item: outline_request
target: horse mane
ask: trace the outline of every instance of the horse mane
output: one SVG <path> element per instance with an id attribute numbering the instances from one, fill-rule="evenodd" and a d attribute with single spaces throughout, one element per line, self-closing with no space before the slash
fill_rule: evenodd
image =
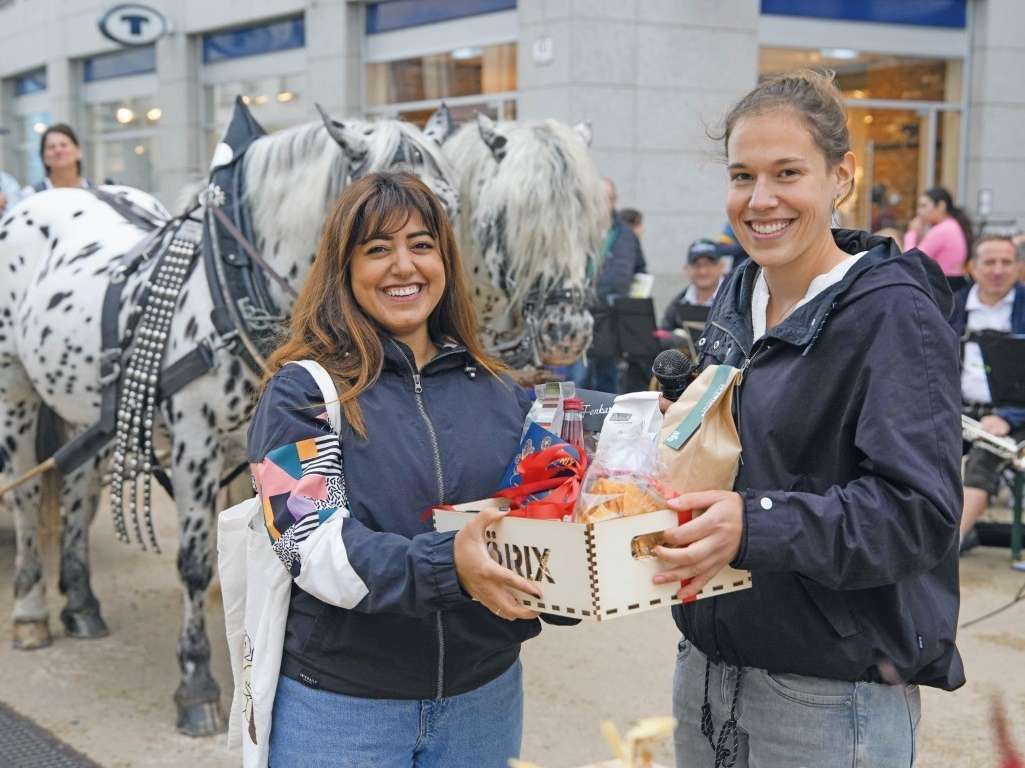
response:
<path id="1" fill-rule="evenodd" d="M 281 241 L 294 248 L 297 258 L 314 253 L 328 210 L 350 181 L 350 176 L 355 170 L 348 156 L 326 130 L 322 122 L 315 122 L 284 130 L 259 139 L 249 147 L 244 158 L 246 197 L 250 206 L 254 230 L 258 239 L 271 243 Z M 451 176 L 449 163 L 435 142 L 426 140 L 417 126 L 391 119 L 368 122 L 352 119 L 345 121 L 346 125 L 366 141 L 366 159 L 358 168 L 361 175 L 389 169 L 403 138 L 409 140 L 445 174 Z"/>
<path id="2" fill-rule="evenodd" d="M 459 237 L 468 269 L 481 265 L 491 251 L 506 261 L 501 267 L 513 287 L 510 304 L 517 305 L 535 283 L 544 289 L 566 284 L 578 288 L 586 285 L 588 260 L 597 258 L 609 225 L 608 205 L 602 180 L 586 145 L 572 128 L 551 119 L 532 123 L 499 123 L 496 131 L 507 138 L 506 153 L 501 162 L 496 162 L 489 147 L 481 139 L 476 121 L 463 125 L 444 147 L 454 167 L 459 184 L 460 204 Z"/>
<path id="3" fill-rule="evenodd" d="M 243 160 L 246 199 L 250 206 L 254 230 L 258 238 L 266 242 L 289 241 L 301 247 L 296 256 L 305 256 L 314 252 L 328 207 L 338 196 L 347 183 L 350 170 L 348 161 L 343 151 L 319 121 L 284 130 L 258 139 L 249 146 Z"/>

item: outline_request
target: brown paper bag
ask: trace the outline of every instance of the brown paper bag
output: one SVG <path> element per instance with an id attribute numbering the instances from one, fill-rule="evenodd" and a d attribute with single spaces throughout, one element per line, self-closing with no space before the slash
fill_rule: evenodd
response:
<path id="1" fill-rule="evenodd" d="M 741 370 L 729 366 L 715 365 L 706 368 L 666 412 L 657 447 L 659 459 L 665 471 L 664 479 L 670 488 L 679 493 L 713 490 L 732 490 L 738 469 L 741 450 L 740 438 L 732 414 L 733 393 L 741 381 Z"/>

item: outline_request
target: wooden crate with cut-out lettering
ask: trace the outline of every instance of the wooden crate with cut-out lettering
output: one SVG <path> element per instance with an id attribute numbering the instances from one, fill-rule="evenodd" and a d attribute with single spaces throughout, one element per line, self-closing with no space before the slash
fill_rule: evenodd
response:
<path id="1" fill-rule="evenodd" d="M 543 593 L 541 601 L 524 593 L 516 593 L 523 604 L 540 612 L 576 618 L 603 621 L 646 610 L 677 604 L 680 583 L 654 584 L 652 578 L 667 565 L 652 556 L 634 556 L 634 539 L 678 526 L 677 513 L 668 509 L 642 514 L 590 523 L 578 523 L 511 517 L 504 518 L 486 532 L 488 552 L 500 564 L 539 584 Z M 509 504 L 501 499 L 489 499 L 433 511 L 437 531 L 460 530 L 480 510 Z M 713 597 L 751 587 L 751 573 L 726 567 L 704 586 L 697 599 Z"/>

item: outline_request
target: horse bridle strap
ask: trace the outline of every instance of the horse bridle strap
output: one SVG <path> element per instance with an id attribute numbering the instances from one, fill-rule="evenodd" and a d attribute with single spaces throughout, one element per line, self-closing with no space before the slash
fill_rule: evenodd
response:
<path id="1" fill-rule="evenodd" d="M 298 297 L 298 292 L 261 257 L 252 244 L 223 211 L 217 205 L 209 205 L 208 208 L 222 225 L 257 265 L 287 293 L 294 298 Z"/>
<path id="2" fill-rule="evenodd" d="M 89 187 L 88 191 L 92 193 L 95 197 L 106 204 L 126 220 L 142 229 L 153 231 L 163 227 L 166 221 L 144 209 L 125 197 L 112 194 L 97 187 Z"/>

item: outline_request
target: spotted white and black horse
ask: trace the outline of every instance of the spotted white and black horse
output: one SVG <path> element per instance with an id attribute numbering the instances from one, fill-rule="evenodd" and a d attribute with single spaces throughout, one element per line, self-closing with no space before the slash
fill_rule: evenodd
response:
<path id="1" fill-rule="evenodd" d="M 37 194 L 13 209 L 0 223 L 0 269 L 5 274 L 0 319 L 0 487 L 36 465 L 37 418 L 43 404 L 56 413 L 72 437 L 100 418 L 100 311 L 114 264 L 146 234 L 88 191 L 63 189 Z M 450 129 L 446 110 L 423 131 L 406 123 L 326 120 L 258 139 L 248 147 L 242 162 L 255 246 L 269 267 L 298 286 L 306 277 L 328 209 L 348 181 L 378 169 L 404 170 L 418 174 L 454 214 L 458 199 L 439 141 Z M 179 729 L 192 736 L 224 730 L 219 688 L 210 671 L 210 645 L 205 626 L 206 591 L 212 576 L 212 528 L 216 492 L 224 471 L 245 461 L 245 430 L 260 378 L 226 348 L 218 348 L 214 368 L 160 403 L 157 430 L 169 447 L 171 481 L 179 516 L 178 569 L 185 593 L 183 622 L 177 648 L 181 679 L 175 695 Z M 60 588 L 67 600 L 60 619 L 70 637 L 98 637 L 108 632 L 90 584 L 88 527 L 97 509 L 102 471 L 112 447 L 108 446 L 63 478 Z M 2 500 L 14 511 L 16 530 L 14 645 L 24 649 L 46 646 L 51 641 L 39 538 L 40 481 L 24 482 Z M 167 366 L 216 333 L 211 318 L 213 304 L 204 269 L 193 269 L 177 297 L 164 360 Z M 126 279 L 118 326 L 123 330 L 151 270 L 144 267 Z M 277 305 L 288 312 L 293 297 L 273 283 L 268 286 Z M 134 202 L 166 216 L 154 199 L 135 191 Z"/>
<path id="2" fill-rule="evenodd" d="M 586 287 L 586 262 L 596 254 L 607 222 L 600 181 L 579 134 L 552 121 L 530 126 L 474 124 L 452 137 L 443 155 L 439 143 L 453 131 L 444 109 L 421 132 L 405 123 L 325 120 L 254 141 L 245 154 L 243 170 L 256 249 L 271 268 L 297 286 L 305 278 L 328 207 L 348 181 L 375 170 L 400 169 L 415 172 L 438 194 L 451 214 L 459 197 L 451 166 L 459 165 L 464 211 L 461 233 L 466 267 L 473 280 L 486 340 L 516 364 L 525 346 L 526 311 L 538 313 L 529 321 L 545 362 L 559 363 L 578 356 L 589 339 L 590 321 L 579 298 Z M 0 297 L 0 487 L 36 464 L 37 415 L 44 404 L 56 412 L 73 436 L 95 422 L 101 409 L 99 309 L 114 266 L 145 234 L 87 191 L 55 190 L 27 199 L 0 222 L 0 271 L 11 278 Z M 176 694 L 179 729 L 191 735 L 211 734 L 223 728 L 218 686 L 209 671 L 210 646 L 205 627 L 205 594 L 212 575 L 211 534 L 216 491 L 224 471 L 244 461 L 244 434 L 259 378 L 227 349 L 218 349 L 215 368 L 161 403 L 157 428 L 168 442 L 172 483 L 179 517 L 178 568 L 185 594 L 183 622 L 177 650 L 182 679 Z M 89 580 L 88 526 L 97 509 L 101 473 L 110 447 L 63 478 L 60 587 L 67 600 L 60 619 L 71 637 L 101 637 L 107 630 Z M 39 481 L 33 479 L 3 499 L 15 512 L 17 551 L 15 581 L 14 640 L 18 648 L 48 645 L 50 635 L 38 531 Z M 177 299 L 164 362 L 170 365 L 216 333 L 211 318 L 212 303 L 204 269 L 190 273 Z M 145 268 L 126 280 L 120 323 L 122 329 L 148 275 Z M 267 289 L 286 314 L 293 300 L 289 293 L 270 281 Z M 156 201 L 136 191 L 133 201 L 160 213 Z"/>
<path id="3" fill-rule="evenodd" d="M 554 120 L 496 123 L 480 114 L 446 141 L 443 149 L 453 166 L 459 183 L 460 207 L 457 233 L 480 322 L 484 344 L 513 367 L 568 364 L 578 360 L 590 343 L 593 321 L 587 309 L 590 265 L 596 264 L 609 224 L 609 209 L 601 177 L 588 149 L 592 135 L 586 123 L 572 128 Z"/>

